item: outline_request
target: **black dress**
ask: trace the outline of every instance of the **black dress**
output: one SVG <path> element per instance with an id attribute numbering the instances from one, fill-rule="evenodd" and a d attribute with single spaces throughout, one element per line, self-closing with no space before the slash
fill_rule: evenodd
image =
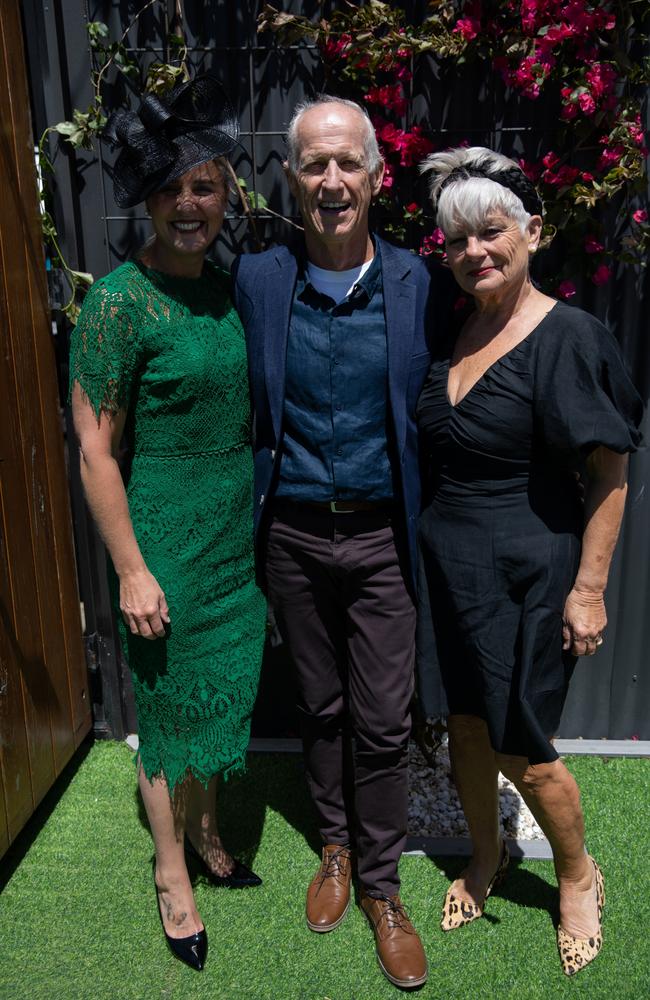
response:
<path id="1" fill-rule="evenodd" d="M 549 741 L 558 725 L 575 659 L 562 650 L 562 613 L 579 565 L 583 507 L 576 478 L 590 452 L 601 444 L 618 453 L 636 450 L 643 405 L 625 370 L 616 341 L 602 324 L 585 312 L 558 302 L 526 338 L 494 363 L 454 408 L 446 392 L 453 339 L 436 356 L 418 402 L 418 420 L 431 476 L 431 500 L 421 516 L 419 532 L 421 605 L 418 638 L 419 689 L 426 715 L 471 714 L 485 718 L 494 750 L 526 757 L 533 763 L 553 761 L 558 756 Z"/>

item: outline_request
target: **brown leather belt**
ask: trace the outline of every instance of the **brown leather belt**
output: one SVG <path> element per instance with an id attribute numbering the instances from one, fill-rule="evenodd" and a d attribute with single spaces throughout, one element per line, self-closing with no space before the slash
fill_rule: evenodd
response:
<path id="1" fill-rule="evenodd" d="M 338 514 L 344 514 L 360 512 L 389 512 L 394 506 L 391 501 L 380 501 L 376 502 L 362 501 L 294 501 L 278 498 L 273 506 L 278 507 L 285 505 L 290 509 L 305 508 L 312 510 Z"/>

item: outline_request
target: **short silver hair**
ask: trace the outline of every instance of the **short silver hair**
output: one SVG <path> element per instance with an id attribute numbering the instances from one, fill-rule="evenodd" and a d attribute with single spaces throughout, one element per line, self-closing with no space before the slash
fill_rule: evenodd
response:
<path id="1" fill-rule="evenodd" d="M 378 145 L 374 128 L 365 108 L 353 101 L 330 95 L 322 94 L 311 100 L 306 100 L 297 104 L 288 126 L 286 138 L 287 148 L 287 163 L 292 173 L 296 174 L 299 169 L 300 146 L 298 135 L 298 127 L 303 116 L 313 109 L 322 105 L 333 104 L 339 105 L 353 110 L 361 116 L 362 139 L 365 159 L 365 168 L 370 176 L 375 175 L 381 168 L 383 161 Z"/>
<path id="2" fill-rule="evenodd" d="M 430 194 L 436 214 L 437 225 L 445 234 L 464 229 L 479 230 L 490 215 L 499 212 L 516 222 L 523 233 L 531 217 L 518 195 L 498 182 L 499 172 L 520 168 L 516 161 L 485 147 L 460 147 L 429 155 L 420 167 L 421 173 L 431 173 Z M 447 178 L 453 171 L 463 167 L 480 169 L 488 175 L 484 177 L 468 176 L 453 180 L 441 191 L 442 186 Z"/>

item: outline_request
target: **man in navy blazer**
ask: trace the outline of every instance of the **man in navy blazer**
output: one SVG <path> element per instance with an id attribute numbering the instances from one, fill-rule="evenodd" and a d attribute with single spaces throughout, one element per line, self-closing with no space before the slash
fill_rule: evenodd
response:
<path id="1" fill-rule="evenodd" d="M 420 502 L 415 405 L 429 366 L 433 316 L 447 304 L 447 287 L 432 295 L 430 274 L 420 258 L 369 235 L 369 202 L 381 190 L 384 166 L 367 112 L 354 103 L 329 97 L 299 105 L 289 126 L 286 174 L 304 223 L 304 254 L 295 255 L 284 247 L 238 258 L 233 269 L 235 301 L 246 331 L 254 422 L 256 546 L 259 576 L 295 665 L 308 780 L 324 845 L 321 864 L 307 890 L 306 919 L 311 930 L 324 933 L 338 927 L 348 910 L 353 862 L 359 874 L 361 905 L 375 931 L 377 954 L 384 974 L 398 987 L 413 987 L 426 982 L 427 966 L 422 944 L 400 901 L 398 863 L 407 835 L 407 757 L 414 662 L 416 531 Z"/>

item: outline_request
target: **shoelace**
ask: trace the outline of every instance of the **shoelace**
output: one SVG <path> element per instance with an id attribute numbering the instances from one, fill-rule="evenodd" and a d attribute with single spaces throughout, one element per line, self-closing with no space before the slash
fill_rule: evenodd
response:
<path id="1" fill-rule="evenodd" d="M 321 886 L 326 878 L 342 876 L 345 877 L 345 872 L 342 864 L 342 860 L 349 862 L 350 855 L 348 847 L 342 847 L 329 855 L 325 866 L 321 873 Z"/>
<path id="2" fill-rule="evenodd" d="M 387 925 L 390 930 L 395 928 L 410 932 L 410 928 L 407 915 L 402 904 L 396 902 L 388 896 L 378 896 L 377 899 L 385 904 L 385 908 L 377 922 L 377 927 L 382 920 L 386 920 Z"/>

